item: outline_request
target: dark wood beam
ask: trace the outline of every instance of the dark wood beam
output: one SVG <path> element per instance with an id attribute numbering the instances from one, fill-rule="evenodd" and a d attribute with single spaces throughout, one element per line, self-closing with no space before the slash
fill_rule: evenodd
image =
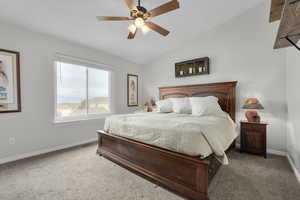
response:
<path id="1" fill-rule="evenodd" d="M 272 0 L 271 3 L 271 8 L 269 21 L 270 23 L 281 19 L 283 9 L 285 2 L 285 0 Z"/>
<path id="2" fill-rule="evenodd" d="M 278 32 L 276 40 L 274 47 L 274 49 L 284 48 L 285 47 L 293 46 L 292 42 L 296 45 L 300 38 L 300 1 L 290 0 L 286 0 Z M 289 40 L 287 38 L 288 36 Z"/>

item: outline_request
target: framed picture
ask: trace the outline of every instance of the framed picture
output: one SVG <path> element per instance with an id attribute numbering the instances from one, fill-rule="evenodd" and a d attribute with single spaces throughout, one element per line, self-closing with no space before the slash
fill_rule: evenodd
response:
<path id="1" fill-rule="evenodd" d="M 21 101 L 20 80 L 20 59 L 19 52 L 16 52 L 8 50 L 0 49 L 0 113 L 17 112 L 21 112 Z"/>
<path id="2" fill-rule="evenodd" d="M 138 75 L 127 74 L 127 97 L 128 107 L 131 107 L 138 106 Z"/>

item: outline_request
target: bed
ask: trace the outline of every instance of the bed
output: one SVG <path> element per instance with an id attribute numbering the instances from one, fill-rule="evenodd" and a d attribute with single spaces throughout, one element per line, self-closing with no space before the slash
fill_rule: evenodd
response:
<path id="1" fill-rule="evenodd" d="M 209 184 L 220 165 L 220 163 L 211 155 L 202 159 L 198 156 L 193 156 L 169 150 L 132 139 L 112 132 L 98 131 L 98 148 L 97 153 L 102 156 L 167 189 L 174 192 L 179 195 L 186 198 L 196 200 L 208 200 L 208 188 Z M 235 120 L 235 89 L 237 82 L 224 82 L 222 83 L 217 83 L 194 85 L 159 88 L 160 99 L 164 99 L 178 97 L 195 97 L 214 96 L 218 97 L 220 106 L 224 112 L 228 113 L 232 120 Z"/>

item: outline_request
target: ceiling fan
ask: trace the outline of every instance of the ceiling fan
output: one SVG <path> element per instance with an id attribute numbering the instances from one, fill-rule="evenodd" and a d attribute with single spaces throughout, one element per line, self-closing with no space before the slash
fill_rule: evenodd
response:
<path id="1" fill-rule="evenodd" d="M 135 22 L 128 27 L 129 31 L 128 39 L 134 39 L 135 36 L 139 28 L 140 29 L 141 29 L 144 34 L 145 32 L 145 34 L 150 31 L 150 29 L 164 36 L 167 36 L 170 32 L 167 30 L 156 24 L 147 20 L 151 18 L 161 15 L 179 8 L 179 4 L 178 0 L 172 0 L 160 6 L 149 11 L 141 5 L 141 0 L 138 0 L 138 5 L 134 4 L 134 0 L 124 0 L 130 10 L 130 17 L 121 17 L 103 16 L 99 16 L 96 18 L 100 21 L 123 21 L 132 20 Z"/>

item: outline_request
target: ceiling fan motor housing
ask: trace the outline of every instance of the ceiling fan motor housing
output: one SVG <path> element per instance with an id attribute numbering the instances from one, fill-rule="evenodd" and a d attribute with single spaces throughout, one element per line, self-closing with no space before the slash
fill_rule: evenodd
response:
<path id="1" fill-rule="evenodd" d="M 132 17 L 136 19 L 137 18 L 141 18 L 146 19 L 150 17 L 148 13 L 147 9 L 141 6 L 136 6 L 137 8 L 137 10 L 131 10 L 130 15 Z"/>

